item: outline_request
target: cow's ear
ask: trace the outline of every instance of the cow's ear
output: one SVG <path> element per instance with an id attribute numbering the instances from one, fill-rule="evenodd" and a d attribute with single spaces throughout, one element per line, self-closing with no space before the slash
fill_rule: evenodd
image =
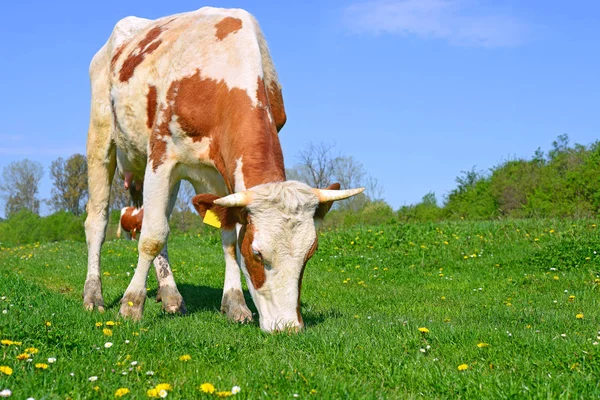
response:
<path id="1" fill-rule="evenodd" d="M 241 207 L 225 207 L 214 204 L 214 200 L 218 199 L 221 197 L 211 194 L 198 194 L 192 198 L 192 203 L 194 207 L 201 216 L 204 219 L 208 210 L 212 211 L 221 224 L 222 229 L 230 230 L 235 228 L 236 223 L 242 223 L 241 218 Z"/>
<path id="2" fill-rule="evenodd" d="M 324 218 L 327 213 L 331 208 L 333 204 L 333 201 L 327 201 L 319 204 L 315 213 L 315 220 L 320 223 Z M 329 190 L 340 190 L 341 186 L 340 183 L 334 183 L 324 189 Z"/>

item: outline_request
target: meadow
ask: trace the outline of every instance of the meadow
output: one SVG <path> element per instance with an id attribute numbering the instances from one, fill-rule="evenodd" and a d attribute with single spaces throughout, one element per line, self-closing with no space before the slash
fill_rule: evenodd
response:
<path id="1" fill-rule="evenodd" d="M 319 234 L 319 249 L 308 265 L 303 280 L 302 307 L 306 328 L 301 334 L 264 334 L 255 323 L 243 325 L 229 322 L 219 311 L 225 269 L 218 231 L 172 235 L 169 246 L 175 278 L 188 306 L 187 316 L 165 315 L 155 301 L 156 279 L 150 276 L 144 320 L 136 323 L 118 318 L 119 300 L 129 282 L 137 257 L 136 241 L 108 240 L 103 247 L 103 283 L 106 313 L 83 311 L 81 295 L 87 266 L 85 242 L 69 241 L 4 248 L 0 250 L 0 390 L 9 389 L 13 398 L 57 399 L 172 398 L 213 398 L 231 396 L 238 398 L 591 398 L 600 396 L 600 324 L 599 311 L 600 259 L 600 234 L 594 220 L 516 220 L 512 221 L 395 224 L 327 229 Z M 245 298 L 253 311 L 250 295 Z"/>

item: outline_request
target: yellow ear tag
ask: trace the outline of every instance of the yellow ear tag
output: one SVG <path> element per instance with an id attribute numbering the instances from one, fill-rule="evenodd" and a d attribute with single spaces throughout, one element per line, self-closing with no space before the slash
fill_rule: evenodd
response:
<path id="1" fill-rule="evenodd" d="M 204 220 L 203 218 L 203 223 L 212 226 L 216 228 L 221 228 L 221 223 L 217 216 L 213 211 L 209 209 L 205 213 Z"/>

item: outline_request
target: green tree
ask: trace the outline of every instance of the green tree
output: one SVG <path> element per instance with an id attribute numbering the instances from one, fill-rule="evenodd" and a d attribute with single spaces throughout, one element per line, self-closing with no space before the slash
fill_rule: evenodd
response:
<path id="1" fill-rule="evenodd" d="M 51 163 L 50 172 L 53 183 L 52 196 L 48 203 L 53 212 L 61 210 L 68 211 L 76 215 L 82 214 L 85 209 L 85 204 L 88 192 L 87 167 L 87 162 L 86 157 L 80 154 L 76 154 L 65 160 L 61 157 Z"/>
<path id="2" fill-rule="evenodd" d="M 39 214 L 40 201 L 38 197 L 39 183 L 43 175 L 43 166 L 39 163 L 26 159 L 24 160 L 12 162 L 3 169 L 2 180 L 0 183 L 0 192 L 5 200 L 5 215 L 8 217 L 24 209 L 36 214 Z"/>

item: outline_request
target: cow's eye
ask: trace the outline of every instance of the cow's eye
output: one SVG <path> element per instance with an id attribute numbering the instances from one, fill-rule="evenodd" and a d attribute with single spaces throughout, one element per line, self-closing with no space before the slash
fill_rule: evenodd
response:
<path id="1" fill-rule="evenodd" d="M 252 251 L 254 257 L 261 261 L 263 261 L 263 257 L 260 251 L 253 248 Z"/>

